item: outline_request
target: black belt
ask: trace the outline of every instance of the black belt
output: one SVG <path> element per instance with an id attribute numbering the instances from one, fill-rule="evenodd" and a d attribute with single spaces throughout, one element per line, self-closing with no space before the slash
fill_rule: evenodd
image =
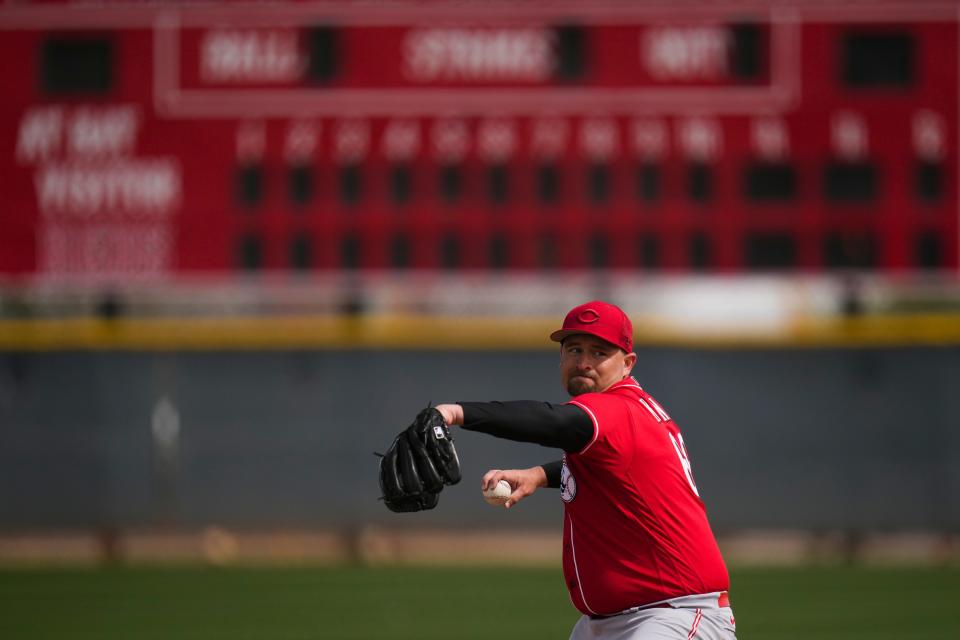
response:
<path id="1" fill-rule="evenodd" d="M 592 614 L 587 617 L 594 620 L 611 618 L 623 615 L 637 612 L 649 609 L 662 608 L 673 608 L 667 601 L 662 603 L 658 603 L 634 607 L 615 613 L 602 615 L 600 614 Z"/>
<path id="2" fill-rule="evenodd" d="M 675 608 L 668 602 L 661 602 L 646 605 L 642 605 L 626 609 L 617 613 L 601 615 L 602 614 L 592 614 L 587 617 L 594 620 L 610 618 L 641 611 L 649 609 L 662 608 Z M 717 606 L 722 608 L 731 606 L 728 591 L 722 591 L 718 597 Z"/>

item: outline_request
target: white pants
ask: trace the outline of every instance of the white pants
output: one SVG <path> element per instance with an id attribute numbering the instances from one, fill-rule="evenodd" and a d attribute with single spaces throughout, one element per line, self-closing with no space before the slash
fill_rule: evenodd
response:
<path id="1" fill-rule="evenodd" d="M 680 607 L 676 608 L 655 608 L 599 619 L 582 616 L 573 629 L 569 640 L 731 640 L 735 640 L 735 623 L 732 609 L 728 607 L 711 607 L 705 608 Z"/>

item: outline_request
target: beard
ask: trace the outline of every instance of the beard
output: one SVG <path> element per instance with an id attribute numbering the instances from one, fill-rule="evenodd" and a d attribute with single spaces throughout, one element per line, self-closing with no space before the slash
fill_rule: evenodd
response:
<path id="1" fill-rule="evenodd" d="M 577 396 L 582 394 L 594 392 L 597 387 L 597 383 L 592 379 L 579 376 L 574 376 L 568 380 L 566 387 L 567 387 L 567 391 L 570 396 Z"/>

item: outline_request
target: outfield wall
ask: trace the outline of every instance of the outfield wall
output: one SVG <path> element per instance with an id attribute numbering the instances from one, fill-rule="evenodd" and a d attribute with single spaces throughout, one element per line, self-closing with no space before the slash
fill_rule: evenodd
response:
<path id="1" fill-rule="evenodd" d="M 436 511 L 415 515 L 392 515 L 379 503 L 374 452 L 386 449 L 394 433 L 428 401 L 534 398 L 561 401 L 555 355 L 553 351 L 315 350 L 262 351 L 7 351 L 0 354 L 0 528 L 9 531 L 65 527 L 232 526 L 443 526 L 556 525 L 561 513 L 558 495 L 544 492 L 509 513 L 487 507 L 476 488 L 485 469 L 540 463 L 556 457 L 558 452 L 466 432 L 457 434 L 465 475 L 464 483 L 446 490 Z M 693 461 L 695 475 L 716 529 L 723 532 L 760 528 L 875 530 L 922 529 L 958 531 L 960 521 L 960 346 L 883 348 L 749 349 L 649 347 L 641 349 L 636 376 L 682 426 Z"/>

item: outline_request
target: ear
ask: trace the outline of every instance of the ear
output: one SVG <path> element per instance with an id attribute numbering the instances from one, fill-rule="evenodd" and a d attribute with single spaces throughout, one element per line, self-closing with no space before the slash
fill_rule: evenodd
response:
<path id="1" fill-rule="evenodd" d="M 636 363 L 637 359 L 637 355 L 632 352 L 625 355 L 624 360 L 624 378 L 630 375 L 631 372 Z"/>

